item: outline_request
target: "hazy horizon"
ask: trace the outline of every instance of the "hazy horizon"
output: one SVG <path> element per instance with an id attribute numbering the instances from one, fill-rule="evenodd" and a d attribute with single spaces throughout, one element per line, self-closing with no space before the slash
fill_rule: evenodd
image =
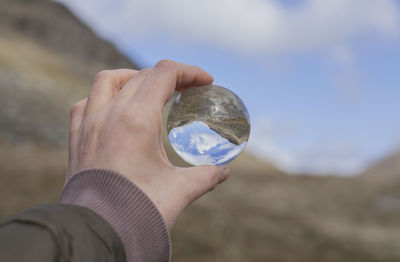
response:
<path id="1" fill-rule="evenodd" d="M 139 64 L 147 67 L 164 58 L 201 66 L 213 75 L 216 83 L 230 88 L 241 97 L 249 109 L 252 125 L 252 131 L 247 149 L 262 159 L 269 161 L 285 171 L 345 175 L 355 174 L 400 147 L 400 123 L 395 119 L 399 114 L 398 104 L 400 75 L 397 71 L 400 66 L 400 8 L 398 2 L 389 0 L 361 1 L 330 0 L 326 1 L 263 1 L 259 0 L 213 1 L 132 1 L 79 1 L 62 1 L 98 34 L 113 43 L 124 53 Z"/>

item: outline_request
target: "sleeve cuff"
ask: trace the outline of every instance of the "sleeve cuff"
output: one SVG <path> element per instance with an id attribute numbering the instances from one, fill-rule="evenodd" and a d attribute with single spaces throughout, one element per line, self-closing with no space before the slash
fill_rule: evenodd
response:
<path id="1" fill-rule="evenodd" d="M 156 261 L 169 262 L 171 257 L 171 242 L 169 232 L 165 223 L 159 211 L 153 203 L 142 190 L 126 178 L 115 172 L 105 169 L 93 168 L 91 169 L 81 170 L 70 179 L 62 191 L 60 199 L 60 203 L 77 205 L 86 207 L 96 212 L 109 222 L 119 236 L 123 244 L 128 262 L 149 261 L 149 262 Z"/>

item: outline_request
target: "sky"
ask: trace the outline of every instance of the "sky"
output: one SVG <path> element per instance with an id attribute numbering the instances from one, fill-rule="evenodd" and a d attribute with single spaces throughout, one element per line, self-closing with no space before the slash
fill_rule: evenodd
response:
<path id="1" fill-rule="evenodd" d="M 230 142 L 211 129 L 204 123 L 200 121 L 195 121 L 189 124 L 172 129 L 168 136 L 172 146 L 177 153 L 187 162 L 194 165 L 208 164 L 219 165 L 223 165 L 231 161 L 238 156 L 245 146 L 246 141 L 239 145 L 236 145 Z"/>
<path id="2" fill-rule="evenodd" d="M 216 83 L 232 90 L 245 102 L 251 117 L 251 134 L 246 149 L 261 159 L 271 162 L 283 170 L 295 173 L 334 174 L 346 176 L 357 174 L 373 163 L 400 148 L 400 110 L 398 101 L 400 96 L 400 1 L 396 0 L 185 0 L 148 0 L 144 1 L 134 0 L 58 0 L 66 5 L 101 37 L 113 43 L 118 49 L 143 67 L 151 67 L 159 60 L 166 58 L 201 67 L 213 75 Z"/>

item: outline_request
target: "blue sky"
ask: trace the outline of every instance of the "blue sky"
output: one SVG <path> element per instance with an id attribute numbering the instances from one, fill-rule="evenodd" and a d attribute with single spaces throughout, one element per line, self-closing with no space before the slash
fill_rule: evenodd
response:
<path id="1" fill-rule="evenodd" d="M 200 66 L 212 74 L 216 83 L 227 87 L 239 95 L 248 107 L 252 122 L 252 131 L 247 150 L 287 171 L 347 175 L 357 173 L 378 159 L 389 154 L 400 147 L 400 121 L 399 117 L 400 77 L 400 3 L 395 0 L 283 0 L 172 0 L 168 1 L 154 0 L 117 0 L 113 1 L 97 0 L 62 0 L 84 21 L 88 23 L 100 36 L 112 42 L 123 52 L 143 66 L 148 67 L 165 58 Z"/>
<path id="2" fill-rule="evenodd" d="M 190 124 L 172 129 L 168 136 L 172 146 L 177 153 L 187 162 L 193 165 L 210 164 L 219 165 L 223 165 L 231 161 L 238 156 L 245 146 L 246 141 L 239 145 L 232 144 L 226 139 L 222 137 L 217 133 L 209 128 L 207 125 L 200 121 L 195 121 Z"/>

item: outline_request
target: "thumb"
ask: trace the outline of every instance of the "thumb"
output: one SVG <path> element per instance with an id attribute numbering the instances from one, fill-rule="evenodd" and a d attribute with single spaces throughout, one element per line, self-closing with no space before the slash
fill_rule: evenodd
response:
<path id="1" fill-rule="evenodd" d="M 218 184 L 223 182 L 229 177 L 230 173 L 230 169 L 226 166 L 201 165 L 196 167 L 186 168 L 182 170 L 184 172 L 183 176 L 187 179 L 186 180 L 187 185 L 191 185 L 186 189 L 190 190 L 189 194 L 189 198 L 190 202 L 192 202 L 213 189 Z"/>

